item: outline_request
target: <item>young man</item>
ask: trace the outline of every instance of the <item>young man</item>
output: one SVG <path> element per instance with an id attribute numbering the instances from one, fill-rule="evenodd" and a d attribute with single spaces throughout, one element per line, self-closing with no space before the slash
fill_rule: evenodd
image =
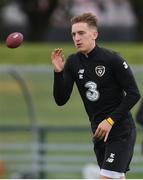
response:
<path id="1" fill-rule="evenodd" d="M 72 92 L 74 81 L 76 84 L 82 99 L 91 124 L 91 128 L 93 133 L 94 150 L 101 170 L 100 175 L 100 179 L 117 178 L 125 178 L 126 171 L 129 170 L 129 164 L 132 158 L 136 135 L 134 122 L 130 113 L 130 109 L 134 106 L 139 99 L 140 95 L 137 86 L 130 68 L 123 58 L 122 58 L 115 52 L 97 46 L 96 41 L 98 35 L 97 28 L 97 19 L 92 13 L 85 13 L 72 19 L 71 22 L 72 28 L 72 32 L 71 32 L 74 43 L 78 51 L 76 54 L 70 55 L 65 63 L 61 48 L 59 48 L 54 50 L 51 56 L 53 67 L 54 65 L 54 97 L 57 104 L 61 106 L 67 102 Z"/>

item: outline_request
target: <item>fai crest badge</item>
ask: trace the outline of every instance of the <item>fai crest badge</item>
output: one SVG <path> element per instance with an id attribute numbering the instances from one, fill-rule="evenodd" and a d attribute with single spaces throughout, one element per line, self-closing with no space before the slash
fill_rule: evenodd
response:
<path id="1" fill-rule="evenodd" d="M 103 66 L 97 66 L 96 68 L 95 66 L 95 71 L 98 76 L 101 77 L 104 75 L 105 71 L 105 67 Z"/>

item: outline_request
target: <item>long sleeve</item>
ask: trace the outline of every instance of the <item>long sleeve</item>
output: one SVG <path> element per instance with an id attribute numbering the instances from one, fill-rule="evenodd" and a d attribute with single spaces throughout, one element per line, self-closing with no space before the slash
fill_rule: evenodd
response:
<path id="1" fill-rule="evenodd" d="M 122 120 L 123 118 L 131 109 L 137 102 L 140 98 L 140 94 L 136 83 L 134 77 L 130 68 L 126 62 L 120 56 L 116 55 L 115 59 L 112 60 L 113 68 L 113 70 L 114 76 L 116 80 L 120 85 L 124 92 L 124 97 L 122 101 L 118 107 L 111 113 L 110 117 L 115 121 Z"/>
<path id="2" fill-rule="evenodd" d="M 58 73 L 54 72 L 54 80 L 53 93 L 55 100 L 57 104 L 57 105 L 61 106 L 65 104 L 68 100 L 70 97 L 73 87 L 74 81 L 72 77 L 72 75 L 70 69 L 70 64 L 68 60 L 67 59 L 67 64 L 66 62 L 65 67 L 63 71 Z"/>
<path id="3" fill-rule="evenodd" d="M 138 109 L 136 115 L 136 120 L 142 127 L 143 125 L 143 98 L 142 101 L 141 101 Z"/>

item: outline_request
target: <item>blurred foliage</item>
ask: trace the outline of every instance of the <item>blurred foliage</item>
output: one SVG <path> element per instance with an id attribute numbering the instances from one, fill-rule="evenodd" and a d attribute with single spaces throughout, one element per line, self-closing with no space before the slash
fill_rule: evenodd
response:
<path id="1" fill-rule="evenodd" d="M 138 41 L 143 41 L 143 0 L 130 0 L 131 3 L 133 8 L 138 20 Z"/>
<path id="2" fill-rule="evenodd" d="M 60 3 L 59 2 L 61 1 L 57 0 L 0 0 L 0 9 L 9 3 L 13 2 L 17 2 L 20 6 L 23 11 L 27 15 L 30 27 L 30 32 L 27 34 L 29 35 L 28 39 L 31 41 L 43 41 L 44 39 L 42 36 L 47 30 L 49 26 L 50 20 L 51 17 L 54 12 Z M 138 41 L 143 41 L 143 0 L 130 0 L 132 6 L 138 20 Z M 1 19 L 0 17 L 1 25 L 2 23 Z M 63 11 L 66 9 L 62 9 Z M 1 12 L 0 10 L 0 14 L 1 16 Z"/>
<path id="3" fill-rule="evenodd" d="M 0 7 L 4 7 L 2 6 L 8 1 L 6 0 L 0 0 Z"/>
<path id="4" fill-rule="evenodd" d="M 27 15 L 29 20 L 30 28 L 29 38 L 28 39 L 32 41 L 43 41 L 42 36 L 46 30 L 49 23 L 50 18 L 56 8 L 58 4 L 58 0 L 18 0 L 17 2 L 19 3 L 21 8 Z"/>
<path id="5" fill-rule="evenodd" d="M 12 2 L 16 2 L 24 13 L 27 15 L 30 27 L 30 30 L 28 39 L 31 41 L 43 41 L 42 36 L 45 32 L 47 29 L 48 24 L 49 26 L 49 21 L 51 16 L 56 8 L 58 4 L 58 0 L 0 0 L 0 9 L 5 6 Z M 0 13 L 0 19 L 1 17 L 1 11 Z"/>

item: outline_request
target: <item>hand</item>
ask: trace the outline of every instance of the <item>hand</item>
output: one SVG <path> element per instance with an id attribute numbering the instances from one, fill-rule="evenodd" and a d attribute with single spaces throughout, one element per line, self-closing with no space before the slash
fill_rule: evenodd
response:
<path id="1" fill-rule="evenodd" d="M 54 67 L 55 72 L 61 72 L 64 68 L 65 63 L 63 54 L 62 53 L 62 49 L 60 48 L 55 49 L 52 53 L 51 57 L 52 61 L 52 63 Z"/>
<path id="2" fill-rule="evenodd" d="M 102 121 L 98 126 L 95 132 L 94 137 L 94 138 L 103 139 L 104 137 L 104 142 L 106 142 L 110 131 L 112 127 L 112 125 L 108 123 L 106 119 Z"/>

